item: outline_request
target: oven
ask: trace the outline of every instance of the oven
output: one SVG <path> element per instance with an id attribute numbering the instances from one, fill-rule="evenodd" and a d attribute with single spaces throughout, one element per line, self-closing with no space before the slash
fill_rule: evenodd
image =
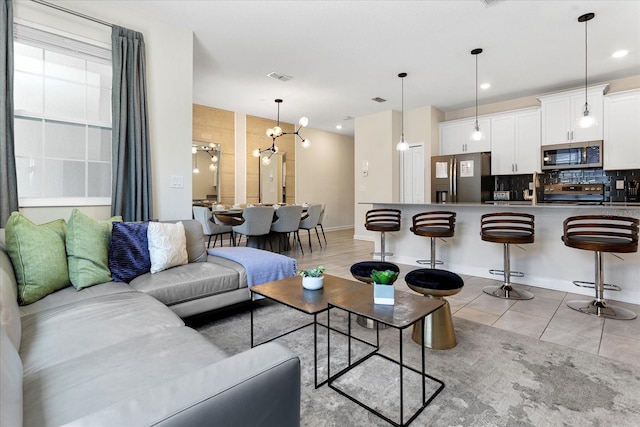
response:
<path id="1" fill-rule="evenodd" d="M 561 183 L 559 184 L 548 184 L 544 185 L 543 194 L 543 202 L 548 203 L 577 204 L 586 205 L 599 205 L 603 203 L 604 199 L 604 184 Z"/>

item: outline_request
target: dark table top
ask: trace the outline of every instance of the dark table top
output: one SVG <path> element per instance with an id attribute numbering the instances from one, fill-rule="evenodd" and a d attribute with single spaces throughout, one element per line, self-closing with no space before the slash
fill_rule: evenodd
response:
<path id="1" fill-rule="evenodd" d="M 328 306 L 327 299 L 347 294 L 363 288 L 371 288 L 373 286 L 327 274 L 324 274 L 324 281 L 323 288 L 316 290 L 307 290 L 302 287 L 302 276 L 296 276 L 272 282 L 262 284 L 250 287 L 250 291 L 291 307 L 308 314 L 316 314 L 327 310 Z"/>
<path id="2" fill-rule="evenodd" d="M 416 295 L 401 291 L 395 291 L 395 301 L 394 305 L 390 305 L 374 304 L 373 285 L 367 285 L 351 292 L 333 295 L 329 298 L 328 302 L 332 305 L 345 310 L 380 322 L 399 329 L 403 329 L 411 325 L 444 305 L 443 301 L 439 299 L 430 298 L 420 295 Z"/>

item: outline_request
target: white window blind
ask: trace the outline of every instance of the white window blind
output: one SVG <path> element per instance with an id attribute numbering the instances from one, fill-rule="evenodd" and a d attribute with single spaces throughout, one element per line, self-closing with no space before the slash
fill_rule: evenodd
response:
<path id="1" fill-rule="evenodd" d="M 15 148 L 19 202 L 21 206 L 109 205 L 111 192 L 111 79 L 112 73 L 110 48 L 98 43 L 93 44 L 56 31 L 48 31 L 15 22 L 14 27 L 14 102 Z"/>

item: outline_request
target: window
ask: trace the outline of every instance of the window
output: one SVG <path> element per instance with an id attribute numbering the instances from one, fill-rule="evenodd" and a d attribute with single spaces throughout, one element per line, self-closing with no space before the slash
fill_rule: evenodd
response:
<path id="1" fill-rule="evenodd" d="M 58 32 L 52 32 L 18 23 L 14 23 L 14 99 L 15 153 L 20 206 L 107 205 L 111 203 L 111 80 L 112 72 L 110 46 L 96 42 L 89 43 Z"/>

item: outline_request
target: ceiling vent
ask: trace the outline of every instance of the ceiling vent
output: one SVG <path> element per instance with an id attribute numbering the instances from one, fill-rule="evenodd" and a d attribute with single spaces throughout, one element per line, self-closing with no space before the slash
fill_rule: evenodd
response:
<path id="1" fill-rule="evenodd" d="M 288 81 L 292 79 L 294 77 L 285 74 L 283 73 L 276 72 L 272 72 L 268 74 L 268 77 L 281 81 Z"/>
<path id="2" fill-rule="evenodd" d="M 481 2 L 486 6 L 484 7 L 489 7 L 494 5 L 502 1 L 503 0 L 481 0 Z"/>
<path id="3" fill-rule="evenodd" d="M 374 101 L 380 103 L 386 102 L 387 100 L 380 97 L 375 97 L 371 99 Z"/>
<path id="4" fill-rule="evenodd" d="M 346 121 L 352 120 L 355 118 L 351 116 L 346 115 L 348 116 L 343 116 L 341 119 L 341 120 Z"/>

